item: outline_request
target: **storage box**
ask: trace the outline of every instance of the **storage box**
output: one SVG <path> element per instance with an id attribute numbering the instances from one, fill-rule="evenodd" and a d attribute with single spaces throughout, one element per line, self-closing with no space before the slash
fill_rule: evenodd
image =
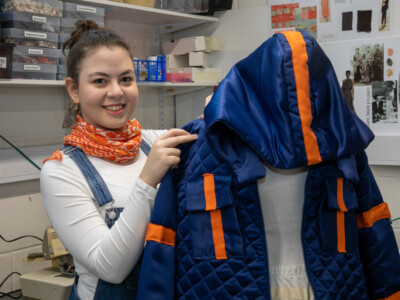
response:
<path id="1" fill-rule="evenodd" d="M 45 48 L 33 47 L 19 46 L 15 46 L 13 53 L 13 62 L 16 62 L 28 64 L 52 64 L 57 65 L 59 61 L 59 53 L 57 49 Z"/>
<path id="2" fill-rule="evenodd" d="M 69 34 L 76 29 L 76 25 L 74 24 L 80 19 L 70 18 L 61 18 L 61 24 L 60 33 L 63 34 Z M 104 27 L 104 17 L 103 20 L 96 20 L 96 22 L 99 26 Z"/>
<path id="3" fill-rule="evenodd" d="M 206 49 L 205 51 L 207 52 L 220 51 L 221 49 L 221 47 L 220 38 L 216 36 L 208 36 L 210 37 L 205 37 Z"/>
<path id="4" fill-rule="evenodd" d="M 39 31 L 35 31 L 20 29 L 10 28 L 6 28 L 1 30 L 1 35 L 2 41 L 16 45 L 34 47 L 56 48 L 58 40 L 58 34 L 54 33 Z"/>
<path id="5" fill-rule="evenodd" d="M 184 38 L 173 41 L 164 41 L 163 44 L 163 52 L 166 54 L 170 54 L 179 55 L 186 54 L 190 52 L 201 51 L 205 51 L 206 49 L 205 37 L 203 36 L 198 36 L 196 37 L 192 37 Z"/>
<path id="6" fill-rule="evenodd" d="M 171 73 L 182 73 L 191 74 L 192 76 L 192 81 L 195 82 L 220 82 L 222 79 L 222 73 L 220 68 L 201 68 L 193 67 L 191 68 L 187 68 L 169 69 L 168 72 Z"/>
<path id="7" fill-rule="evenodd" d="M 209 67 L 209 54 L 204 52 L 190 52 L 189 55 L 189 66 L 194 67 Z"/>
<path id="8" fill-rule="evenodd" d="M 170 68 L 184 68 L 189 67 L 189 56 L 188 54 L 180 55 L 173 55 L 169 54 L 171 55 L 166 55 L 166 66 L 167 70 Z"/>
<path id="9" fill-rule="evenodd" d="M 141 6 L 149 7 L 153 8 L 155 4 L 155 1 L 153 0 L 123 0 L 124 3 L 136 5 Z"/>
<path id="10" fill-rule="evenodd" d="M 157 56 L 157 60 L 144 60 L 134 59 L 135 74 L 137 82 L 166 82 L 166 60 L 165 55 Z"/>
<path id="11" fill-rule="evenodd" d="M 12 74 L 12 68 L 13 60 L 12 62 L 13 50 L 14 46 L 13 45 L 5 44 L 1 44 L 0 42 L 0 79 L 10 79 Z"/>
<path id="12" fill-rule="evenodd" d="M 67 76 L 67 66 L 65 65 L 58 65 L 57 67 L 57 71 L 56 80 L 65 80 Z"/>
<path id="13" fill-rule="evenodd" d="M 2 28 L 8 28 L 27 29 L 37 31 L 44 31 L 58 33 L 60 26 L 60 17 L 47 16 L 43 15 L 37 15 L 28 13 L 16 12 L 5 12 L 0 14 L 0 20 L 2 20 L 1 24 Z"/>
<path id="14" fill-rule="evenodd" d="M 171 73 L 172 72 L 167 72 L 167 81 L 170 82 L 192 82 L 192 74 L 190 73 L 181 73 L 177 72 Z"/>
<path id="15" fill-rule="evenodd" d="M 57 72 L 57 65 L 45 64 L 33 64 L 17 63 L 13 62 L 12 79 L 38 79 L 55 80 Z"/>
<path id="16" fill-rule="evenodd" d="M 63 44 L 70 38 L 70 34 L 59 34 L 58 36 L 58 40 L 57 47 L 58 49 L 62 49 Z"/>
<path id="17" fill-rule="evenodd" d="M 62 17 L 63 5 L 61 1 L 53 0 L 0 0 L 0 12 L 16 11 L 37 14 L 53 16 Z"/>
<path id="18" fill-rule="evenodd" d="M 95 6 L 91 6 L 74 3 L 64 2 L 64 6 L 63 17 L 66 18 L 81 19 L 85 19 L 92 20 L 96 22 L 103 22 L 104 24 L 104 18 L 105 12 L 104 8 Z"/>

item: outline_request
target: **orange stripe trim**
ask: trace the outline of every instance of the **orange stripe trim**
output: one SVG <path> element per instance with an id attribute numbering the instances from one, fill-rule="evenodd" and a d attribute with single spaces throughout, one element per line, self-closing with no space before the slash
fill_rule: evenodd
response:
<path id="1" fill-rule="evenodd" d="M 357 220 L 358 228 L 366 228 L 371 227 L 375 224 L 374 223 L 382 219 L 389 218 L 391 218 L 391 216 L 387 203 L 382 203 L 378 205 L 373 207 L 369 210 L 365 212 L 357 214 Z"/>
<path id="2" fill-rule="evenodd" d="M 203 174 L 204 182 L 204 190 L 206 206 L 206 210 L 210 211 L 210 215 L 214 247 L 216 259 L 227 259 L 224 236 L 222 220 L 221 211 L 216 209 L 217 205 L 216 197 L 215 193 L 215 189 L 214 174 Z"/>
<path id="3" fill-rule="evenodd" d="M 393 294 L 388 297 L 379 299 L 377 300 L 399 300 L 400 298 L 400 291 L 397 292 Z"/>
<path id="4" fill-rule="evenodd" d="M 204 180 L 204 184 L 205 202 L 206 200 L 205 209 L 206 211 L 215 210 L 217 206 L 216 203 L 215 189 L 214 176 L 213 174 L 204 174 L 203 176 Z"/>
<path id="5" fill-rule="evenodd" d="M 212 230 L 216 259 L 227 259 L 223 229 L 222 221 L 221 212 L 220 210 L 213 210 L 215 211 L 210 211 L 210 214 Z"/>
<path id="6" fill-rule="evenodd" d="M 149 223 L 147 229 L 145 239 L 145 241 L 155 241 L 159 243 L 166 244 L 171 246 L 175 246 L 175 238 L 176 234 L 175 230 L 159 225 L 151 223 Z"/>
<path id="7" fill-rule="evenodd" d="M 321 162 L 322 160 L 320 156 L 319 149 L 316 137 L 311 127 L 312 120 L 312 116 L 310 96 L 309 75 L 307 60 L 308 59 L 305 42 L 300 32 L 291 31 L 289 32 L 283 32 L 292 50 L 292 60 L 295 79 L 299 113 L 300 117 L 304 141 L 305 149 L 308 161 L 308 165 L 313 165 Z"/>
<path id="8" fill-rule="evenodd" d="M 340 211 L 337 211 L 337 248 L 339 253 L 346 253 L 345 230 L 345 212 L 349 211 L 345 205 L 343 197 L 343 179 L 338 177 L 337 182 L 337 200 Z"/>

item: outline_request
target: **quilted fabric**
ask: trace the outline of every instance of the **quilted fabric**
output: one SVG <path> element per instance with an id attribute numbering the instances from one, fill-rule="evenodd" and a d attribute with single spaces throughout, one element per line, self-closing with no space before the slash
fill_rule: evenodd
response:
<path id="1" fill-rule="evenodd" d="M 237 193 L 233 198 L 236 199 L 235 208 L 240 225 L 240 229 L 243 239 L 243 253 L 241 257 L 227 260 L 218 260 L 211 258 L 193 259 L 193 244 L 190 233 L 190 214 L 186 208 L 187 203 L 185 195 L 186 183 L 194 178 L 210 171 L 214 174 L 222 174 L 231 173 L 231 167 L 218 158 L 202 136 L 204 135 L 204 124 L 203 120 L 197 120 L 195 128 L 185 128 L 194 133 L 199 133 L 199 143 L 194 144 L 190 149 L 182 149 L 184 155 L 181 160 L 187 163 L 180 166 L 176 172 L 177 176 L 177 198 L 183 201 L 178 201 L 177 214 L 177 221 L 178 225 L 176 240 L 176 299 L 226 299 L 227 295 L 232 299 L 269 299 L 266 251 L 261 210 L 258 200 L 251 196 L 257 193 L 255 182 Z"/>
<path id="2" fill-rule="evenodd" d="M 182 152 L 180 166 L 164 178 L 157 196 L 151 223 L 176 233 L 174 245 L 164 243 L 162 239 L 148 240 L 144 255 L 137 299 L 270 299 L 267 245 L 257 187 L 257 180 L 265 176 L 264 161 L 277 168 L 309 167 L 305 190 L 305 201 L 303 213 L 302 238 L 307 274 L 317 300 L 383 299 L 400 293 L 400 256 L 386 212 L 368 228 L 358 228 L 358 217 L 370 219 L 369 211 L 381 206 L 383 200 L 369 167 L 364 150 L 373 138 L 372 132 L 347 106 L 330 62 L 316 42 L 307 33 L 291 32 L 277 35 L 269 39 L 248 57 L 235 65 L 217 89 L 205 110 L 204 121 L 199 118 L 183 128 L 189 132 L 200 134 L 196 142 L 179 146 Z M 213 177 L 211 201 L 209 191 L 208 177 Z"/>

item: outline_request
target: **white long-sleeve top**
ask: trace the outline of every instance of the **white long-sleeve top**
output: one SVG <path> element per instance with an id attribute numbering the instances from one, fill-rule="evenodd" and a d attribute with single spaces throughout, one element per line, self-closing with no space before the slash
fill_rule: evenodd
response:
<path id="1" fill-rule="evenodd" d="M 105 210 L 111 207 L 111 203 L 99 208 L 87 181 L 76 164 L 68 155 L 64 154 L 62 161 L 51 160 L 45 163 L 41 171 L 40 184 L 44 204 L 51 223 L 62 242 L 74 258 L 75 269 L 79 277 L 78 294 L 81 299 L 93 299 L 99 278 L 110 283 L 119 283 L 123 281 L 133 268 L 139 259 L 143 249 L 145 232 L 151 215 L 157 190 L 147 184 L 138 178 L 146 160 L 147 156 L 140 150 L 139 158 L 132 164 L 119 164 L 97 157 L 87 156 L 104 180 L 114 199 L 113 207 L 124 207 L 123 212 L 110 230 L 105 223 Z M 156 138 L 165 131 L 143 130 L 142 137 L 151 146 Z"/>

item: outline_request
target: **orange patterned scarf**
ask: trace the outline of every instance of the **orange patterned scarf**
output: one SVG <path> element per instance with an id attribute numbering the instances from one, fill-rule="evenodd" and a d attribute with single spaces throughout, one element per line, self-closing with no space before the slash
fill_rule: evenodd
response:
<path id="1" fill-rule="evenodd" d="M 126 162 L 134 158 L 137 154 L 140 148 L 141 140 L 141 125 L 136 119 L 128 121 L 126 129 L 122 130 L 112 131 L 100 129 L 85 122 L 78 113 L 77 120 L 77 124 L 72 127 L 71 133 L 64 138 L 64 145 L 71 145 L 79 148 L 89 155 L 102 158 L 108 159 L 115 162 L 121 163 Z M 58 150 L 50 157 L 44 160 L 43 163 L 49 160 L 62 160 L 62 155 L 61 150 Z"/>

